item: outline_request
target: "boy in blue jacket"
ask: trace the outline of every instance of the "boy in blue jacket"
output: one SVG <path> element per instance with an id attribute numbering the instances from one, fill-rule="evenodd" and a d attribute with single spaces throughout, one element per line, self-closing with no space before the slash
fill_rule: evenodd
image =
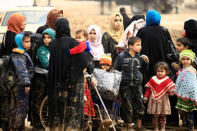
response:
<path id="1" fill-rule="evenodd" d="M 115 67 L 117 71 L 122 71 L 122 79 L 119 92 L 121 105 L 120 109 L 121 114 L 120 112 L 121 117 L 124 121 L 124 122 L 128 124 L 128 130 L 131 130 L 132 126 L 133 118 L 133 109 L 135 113 L 136 111 L 137 117 L 137 130 L 142 131 L 143 131 L 142 126 L 142 117 L 144 113 L 145 108 L 143 102 L 143 91 L 141 85 L 143 78 L 141 71 L 142 71 L 147 68 L 147 64 L 149 63 L 148 57 L 144 55 L 139 55 L 140 52 L 142 47 L 141 46 L 141 39 L 137 37 L 130 37 L 128 41 L 128 46 L 129 48 L 124 51 L 125 52 L 120 53 L 117 59 L 116 67 Z"/>
<path id="2" fill-rule="evenodd" d="M 16 74 L 17 82 L 14 88 L 12 89 L 11 90 L 11 102 L 10 111 L 9 128 L 14 131 L 24 131 L 25 129 L 25 119 L 27 115 L 29 106 L 29 94 L 31 82 L 32 77 L 33 79 L 34 70 L 34 66 L 30 57 L 27 53 L 26 50 L 30 49 L 31 45 L 30 41 L 30 37 L 29 34 L 25 34 L 27 33 L 23 34 L 17 34 L 15 37 L 15 41 L 17 45 L 18 48 L 14 48 L 13 51 L 13 52 L 10 57 L 11 57 L 11 62 L 13 66 L 14 72 Z"/>

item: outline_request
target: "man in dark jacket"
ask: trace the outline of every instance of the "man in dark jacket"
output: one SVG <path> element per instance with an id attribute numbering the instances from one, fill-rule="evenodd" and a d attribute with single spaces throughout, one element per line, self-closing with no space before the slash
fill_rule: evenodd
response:
<path id="1" fill-rule="evenodd" d="M 126 13 L 126 11 L 124 7 L 122 7 L 121 9 L 120 7 L 120 12 L 123 17 L 124 30 L 130 25 L 131 21 L 131 20 Z"/>

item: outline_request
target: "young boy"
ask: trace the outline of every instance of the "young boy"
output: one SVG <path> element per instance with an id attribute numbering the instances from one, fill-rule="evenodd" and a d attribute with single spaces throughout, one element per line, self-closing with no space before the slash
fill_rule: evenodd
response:
<path id="1" fill-rule="evenodd" d="M 15 41 L 17 45 L 18 48 L 15 48 L 13 49 L 13 53 L 11 55 L 11 62 L 13 66 L 13 68 L 17 78 L 17 83 L 15 87 L 11 89 L 11 99 L 10 112 L 9 127 L 11 130 L 18 131 L 24 131 L 25 129 L 25 119 L 27 115 L 29 106 L 29 94 L 31 82 L 34 72 L 34 66 L 30 57 L 27 53 L 26 50 L 30 49 L 31 45 L 30 41 L 30 37 L 29 34 L 25 34 L 17 34 L 15 37 Z"/>
<path id="2" fill-rule="evenodd" d="M 140 56 L 139 54 L 141 50 L 141 39 L 137 37 L 130 37 L 128 41 L 128 47 L 130 47 L 123 52 L 118 55 L 117 63 L 115 69 L 119 70 L 117 71 L 122 71 L 122 79 L 119 92 L 121 104 L 120 113 L 122 119 L 123 117 L 124 122 L 128 124 L 128 130 L 131 130 L 132 126 L 133 118 L 133 109 L 135 113 L 136 111 L 137 123 L 137 130 L 139 131 L 143 131 L 142 124 L 142 117 L 144 113 L 145 108 L 143 102 L 143 94 L 141 84 L 143 79 L 141 71 L 148 67 L 144 67 L 149 63 L 149 61 L 148 57 L 144 55 Z"/>
<path id="3" fill-rule="evenodd" d="M 88 42 L 87 43 L 88 36 L 87 32 L 85 30 L 79 29 L 81 30 L 77 30 L 75 34 L 75 38 L 79 44 L 75 47 L 69 50 L 69 54 L 71 55 L 80 53 L 84 51 L 90 52 L 90 46 Z"/>
<path id="4" fill-rule="evenodd" d="M 175 46 L 179 54 L 180 53 L 182 53 L 180 52 L 186 49 L 189 49 L 191 45 L 191 42 L 189 41 L 190 40 L 185 37 L 177 39 L 177 42 Z M 176 62 L 174 62 L 173 61 L 172 66 L 176 72 L 177 71 L 180 69 L 180 64 Z"/>

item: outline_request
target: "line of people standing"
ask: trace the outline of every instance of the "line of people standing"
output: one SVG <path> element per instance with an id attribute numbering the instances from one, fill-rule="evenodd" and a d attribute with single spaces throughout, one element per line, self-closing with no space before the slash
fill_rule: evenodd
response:
<path id="1" fill-rule="evenodd" d="M 143 85 L 148 82 L 150 78 L 158 82 L 160 78 L 168 80 L 167 84 L 172 83 L 167 76 L 168 71 L 168 67 L 179 59 L 169 33 L 167 29 L 163 28 L 160 24 L 161 16 L 156 10 L 148 11 L 146 15 L 146 25 L 144 24 L 145 20 L 143 16 L 133 18 L 133 22 L 127 27 L 133 29 L 124 30 L 122 14 L 117 13 L 113 14 L 110 19 L 109 30 L 101 36 L 101 31 L 97 25 L 91 25 L 88 29 L 88 43 L 82 44 L 79 49 L 84 48 L 78 55 L 72 55 L 72 48 L 79 46 L 79 44 L 70 34 L 70 28 L 68 20 L 64 18 L 60 18 L 59 10 L 53 10 L 48 15 L 46 25 L 39 28 L 37 32 L 42 34 L 43 43 L 40 47 L 37 52 L 38 63 L 33 63 L 30 56 L 27 52 L 30 48 L 30 34 L 26 33 L 22 33 L 25 27 L 25 17 L 19 14 L 15 14 L 10 17 L 8 21 L 8 30 L 5 36 L 3 46 L 0 52 L 1 56 L 6 55 L 11 55 L 11 60 L 18 79 L 16 86 L 11 90 L 10 94 L 1 97 L 1 126 L 5 130 L 21 131 L 25 129 L 24 121 L 27 115 L 29 108 L 32 108 L 31 121 L 36 130 L 40 130 L 41 124 L 38 115 L 39 106 L 45 94 L 48 95 L 49 108 L 48 130 L 82 130 L 83 126 L 84 84 L 83 72 L 85 68 L 94 68 L 89 64 L 92 60 L 97 68 L 101 57 L 105 53 L 110 53 L 112 58 L 112 68 L 123 72 L 120 91 L 121 110 L 125 111 L 120 114 L 124 122 L 128 124 L 128 128 L 131 129 L 133 120 L 133 111 L 137 113 L 137 129 L 142 131 L 142 120 L 145 110 L 143 99 Z M 173 90 L 174 86 L 161 86 L 171 94 L 175 93 L 179 98 L 177 108 L 184 111 L 180 105 L 185 104 L 184 98 L 188 98 L 190 105 L 192 100 L 197 101 L 195 96 L 189 97 L 182 96 L 181 92 L 177 91 L 175 85 L 175 91 Z M 191 46 L 195 53 L 195 31 L 191 30 L 191 24 L 197 25 L 195 20 L 185 21 L 185 34 L 193 43 Z M 183 59 L 188 59 L 194 62 L 194 53 L 190 51 L 180 53 L 180 58 L 183 67 L 191 66 L 184 64 Z M 154 115 L 153 122 L 155 130 L 158 130 L 158 118 L 162 112 L 153 112 L 148 105 L 149 113 Z M 191 121 L 191 113 L 186 117 L 188 130 L 193 130 L 193 124 Z M 162 130 L 165 130 L 166 118 L 162 115 Z M 32 84 L 30 97 L 32 101 L 33 106 L 29 106 L 29 93 L 31 84 Z M 166 97 L 160 100 L 166 104 L 166 100 L 169 104 L 168 98 L 164 94 L 160 97 Z M 169 108 L 175 108 L 175 102 L 171 107 L 166 105 L 165 109 L 172 110 Z M 150 85 L 146 84 L 147 89 L 156 89 Z M 39 78 L 31 81 L 33 75 Z M 155 74 L 155 64 L 156 66 L 156 75 L 159 78 L 153 77 Z M 149 99 L 153 102 L 158 100 L 156 96 L 155 99 Z M 46 83 L 38 89 L 37 85 L 43 85 L 40 83 Z M 192 67 L 187 70 L 196 72 Z M 142 76 L 142 70 L 146 70 L 143 77 Z M 162 90 L 156 90 L 156 93 L 161 93 Z M 157 63 L 164 60 L 167 64 L 163 63 Z M 147 92 L 145 99 L 150 97 Z M 155 109 L 161 111 L 164 107 Z M 148 63 L 148 67 L 142 65 Z M 196 92 L 195 87 L 191 91 Z M 161 115 L 171 114 L 168 112 Z M 165 73 L 159 76 L 162 71 Z M 136 98 L 135 102 L 131 101 Z M 196 108 L 192 108 L 191 112 Z M 175 98 L 170 98 L 174 101 Z M 126 112 L 129 114 L 124 114 Z"/>

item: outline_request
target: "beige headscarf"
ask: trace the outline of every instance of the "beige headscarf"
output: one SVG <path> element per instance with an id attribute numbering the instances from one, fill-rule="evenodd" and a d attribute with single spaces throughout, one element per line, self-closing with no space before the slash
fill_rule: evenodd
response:
<path id="1" fill-rule="evenodd" d="M 112 38 L 112 39 L 118 43 L 121 41 L 124 35 L 124 32 L 123 19 L 122 15 L 119 13 L 116 13 L 112 14 L 112 15 L 110 19 L 110 25 L 108 33 L 109 33 L 109 34 Z M 120 16 L 120 17 L 122 21 L 120 30 L 116 31 L 118 30 L 115 30 L 114 25 L 114 21 L 116 16 Z"/>

